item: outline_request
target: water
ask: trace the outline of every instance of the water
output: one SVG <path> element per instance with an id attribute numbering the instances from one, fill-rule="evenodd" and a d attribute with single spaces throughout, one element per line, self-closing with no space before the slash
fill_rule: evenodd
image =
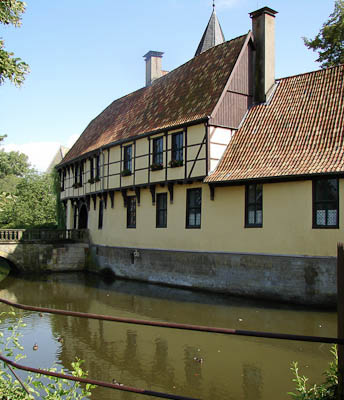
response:
<path id="1" fill-rule="evenodd" d="M 68 368 L 76 356 L 86 361 L 83 366 L 89 373 L 89 377 L 110 382 L 114 379 L 126 385 L 209 400 L 274 400 L 291 399 L 286 393 L 294 389 L 290 367 L 293 360 L 299 361 L 301 372 L 309 377 L 311 382 L 323 382 L 322 373 L 331 359 L 329 345 L 220 335 L 123 324 L 52 315 L 18 311 L 18 315 L 22 315 L 27 325 L 22 331 L 26 357 L 21 363 L 46 369 L 55 363 Z M 38 306 L 125 317 L 241 329 L 323 336 L 336 336 L 336 312 L 285 306 L 271 303 L 246 300 L 211 294 L 206 294 L 133 282 L 119 281 L 107 285 L 99 276 L 91 274 L 55 274 L 42 277 L 8 277 L 0 283 L 0 297 L 16 302 Z M 99 400 L 117 399 L 129 400 L 149 398 L 145 396 L 99 388 L 94 390 L 93 398 Z M 8 310 L 8 306 L 0 305 L 0 311 Z M 36 342 L 38 346 L 37 352 L 31 349 Z M 204 359 L 202 363 L 195 361 L 194 357 Z"/>

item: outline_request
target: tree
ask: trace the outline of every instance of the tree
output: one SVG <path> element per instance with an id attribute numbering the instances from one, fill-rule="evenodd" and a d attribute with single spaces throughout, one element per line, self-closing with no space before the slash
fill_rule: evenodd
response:
<path id="1" fill-rule="evenodd" d="M 26 175 L 31 170 L 28 158 L 25 154 L 18 152 L 13 151 L 11 152 L 6 152 L 2 150 L 0 152 L 0 194 L 4 192 L 9 193 L 13 193 L 20 178 Z"/>
<path id="2" fill-rule="evenodd" d="M 56 226 L 56 198 L 53 192 L 53 180 L 51 176 L 47 174 L 42 175 L 32 172 L 21 178 L 12 197 L 6 199 L 7 201 L 3 203 L 3 209 L 0 215 L 0 224 L 5 228 L 32 228 Z"/>
<path id="3" fill-rule="evenodd" d="M 308 48 L 318 52 L 319 56 L 316 61 L 322 63 L 320 68 L 326 68 L 344 63 L 344 0 L 335 0 L 334 12 L 329 16 L 329 20 L 323 24 L 322 28 L 318 34 L 312 39 L 303 38 L 305 44 Z"/>
<path id="4" fill-rule="evenodd" d="M 4 40 L 0 37 L 0 86 L 7 79 L 9 80 L 17 86 L 21 86 L 25 78 L 25 74 L 29 73 L 29 66 L 19 58 L 14 57 L 14 53 L 5 50 Z M 20 0 L 0 0 L 0 23 L 7 25 L 12 25 L 18 28 L 21 24 L 21 17 L 25 10 L 26 4 Z"/>

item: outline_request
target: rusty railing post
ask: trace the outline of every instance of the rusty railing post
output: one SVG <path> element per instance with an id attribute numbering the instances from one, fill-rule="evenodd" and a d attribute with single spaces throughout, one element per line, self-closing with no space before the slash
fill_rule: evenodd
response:
<path id="1" fill-rule="evenodd" d="M 337 331 L 339 340 L 344 338 L 344 254 L 343 243 L 338 243 L 337 250 Z M 344 400 L 344 345 L 338 343 L 338 394 L 337 396 L 338 400 Z"/>

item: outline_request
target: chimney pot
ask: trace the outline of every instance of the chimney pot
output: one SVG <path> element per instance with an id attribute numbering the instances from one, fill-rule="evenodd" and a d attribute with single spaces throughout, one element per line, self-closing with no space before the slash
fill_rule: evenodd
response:
<path id="1" fill-rule="evenodd" d="M 163 76 L 162 65 L 161 60 L 164 53 L 163 52 L 155 51 L 150 51 L 143 56 L 145 58 L 146 64 L 146 86 L 147 86 L 151 85 L 153 81 Z"/>

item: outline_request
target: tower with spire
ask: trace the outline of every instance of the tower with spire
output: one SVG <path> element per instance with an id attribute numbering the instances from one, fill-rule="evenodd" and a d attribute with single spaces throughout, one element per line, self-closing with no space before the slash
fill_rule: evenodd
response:
<path id="1" fill-rule="evenodd" d="M 215 7 L 215 1 L 213 1 L 213 10 L 207 26 L 205 30 L 201 40 L 196 51 L 195 56 L 197 56 L 209 49 L 226 41 L 220 24 L 216 14 Z"/>

